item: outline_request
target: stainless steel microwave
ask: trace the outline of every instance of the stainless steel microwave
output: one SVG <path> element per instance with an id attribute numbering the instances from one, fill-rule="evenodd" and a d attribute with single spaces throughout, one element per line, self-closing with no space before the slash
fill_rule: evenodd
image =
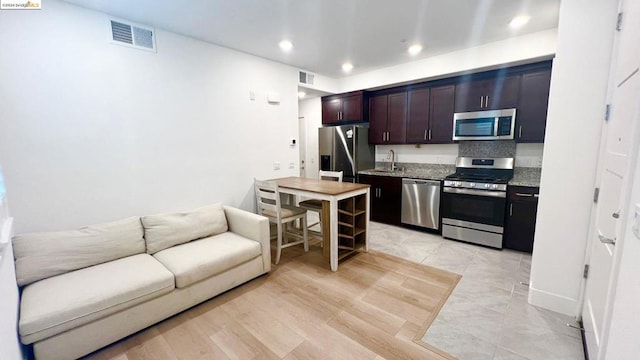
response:
<path id="1" fill-rule="evenodd" d="M 485 111 L 458 113 L 454 113 L 454 121 L 453 140 L 505 140 L 514 139 L 514 135 L 516 112 L 516 108 L 511 109 L 491 110 Z"/>

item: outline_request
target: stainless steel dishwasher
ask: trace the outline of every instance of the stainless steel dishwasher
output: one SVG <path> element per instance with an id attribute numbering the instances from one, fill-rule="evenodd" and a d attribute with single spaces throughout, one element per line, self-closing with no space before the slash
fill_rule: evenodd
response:
<path id="1" fill-rule="evenodd" d="M 438 230 L 439 226 L 440 181 L 417 179 L 405 179 L 402 180 L 402 199 L 401 222 L 407 224 Z"/>

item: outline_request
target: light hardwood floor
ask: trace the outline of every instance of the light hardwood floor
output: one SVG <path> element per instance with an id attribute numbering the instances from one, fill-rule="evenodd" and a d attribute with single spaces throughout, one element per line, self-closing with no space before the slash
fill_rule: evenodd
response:
<path id="1" fill-rule="evenodd" d="M 285 250 L 280 265 L 273 267 L 272 272 L 109 346 L 90 355 L 86 359 L 351 359 L 450 359 L 447 354 L 419 341 L 459 280 L 460 275 L 414 263 L 382 253 L 358 254 L 340 264 L 339 272 L 330 272 L 328 262 L 323 259 L 319 248 L 313 246 L 308 254 L 294 248 Z"/>

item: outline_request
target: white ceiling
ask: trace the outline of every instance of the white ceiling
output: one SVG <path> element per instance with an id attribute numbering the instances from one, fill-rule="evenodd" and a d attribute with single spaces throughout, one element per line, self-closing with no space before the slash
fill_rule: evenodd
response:
<path id="1" fill-rule="evenodd" d="M 170 0 L 65 0 L 80 6 L 100 11 L 128 20 L 185 35 L 290 65 L 308 71 L 336 78 L 345 76 L 340 65 L 348 61 L 354 64 L 353 74 L 402 63 L 525 34 L 557 27 L 560 0 L 191 0 L 187 2 Z M 520 14 L 531 15 L 531 21 L 517 32 L 508 27 L 509 19 Z M 418 56 L 412 57 L 405 51 L 412 43 L 421 43 L 424 49 Z M 284 38 L 293 42 L 294 48 L 288 53 L 283 53 L 277 45 Z"/>

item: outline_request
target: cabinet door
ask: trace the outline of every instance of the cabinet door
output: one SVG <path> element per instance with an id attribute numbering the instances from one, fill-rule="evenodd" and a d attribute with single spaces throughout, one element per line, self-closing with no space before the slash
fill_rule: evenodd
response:
<path id="1" fill-rule="evenodd" d="M 370 97 L 369 102 L 369 144 L 382 144 L 386 142 L 386 136 L 388 112 L 388 100 L 386 95 Z"/>
<path id="2" fill-rule="evenodd" d="M 455 90 L 455 112 L 467 112 L 485 110 L 484 97 L 487 93 L 491 83 L 491 80 L 477 80 L 475 81 L 468 81 L 456 85 Z"/>
<path id="3" fill-rule="evenodd" d="M 424 89 L 412 90 L 408 92 L 408 111 L 406 137 L 406 143 L 427 143 L 429 139 L 429 119 L 430 97 L 430 89 Z M 452 100 L 450 104 L 454 104 Z"/>
<path id="4" fill-rule="evenodd" d="M 504 248 L 527 252 L 532 252 L 534 240 L 537 209 L 537 200 L 538 188 L 524 187 L 510 187 L 508 193 L 508 197 L 505 230 L 503 245 Z"/>
<path id="5" fill-rule="evenodd" d="M 359 183 L 371 185 L 370 194 L 370 220 L 395 225 L 400 225 L 401 218 L 400 214 L 401 210 L 401 186 L 402 178 L 383 176 L 359 175 Z"/>
<path id="6" fill-rule="evenodd" d="M 529 73 L 522 75 L 520 93 L 516 115 L 516 142 L 542 142 L 544 141 L 551 75 L 551 69 Z"/>
<path id="7" fill-rule="evenodd" d="M 397 177 L 379 176 L 377 182 L 380 189 L 379 194 L 379 209 L 377 210 L 376 219 L 381 222 L 393 225 L 400 225 L 401 221 L 401 193 L 402 179 Z"/>
<path id="8" fill-rule="evenodd" d="M 380 192 L 380 188 L 378 180 L 379 176 L 365 175 L 359 175 L 359 183 L 371 185 L 370 192 L 370 220 L 380 222 L 384 219 L 384 205 L 383 201 L 379 196 Z"/>
<path id="9" fill-rule="evenodd" d="M 387 137 L 388 143 L 395 144 L 402 144 L 406 143 L 406 133 L 407 111 L 407 95 L 406 91 L 401 93 L 393 94 L 388 95 L 388 109 L 387 130 L 388 134 Z"/>
<path id="10" fill-rule="evenodd" d="M 512 108 L 517 106 L 519 87 L 519 75 L 513 75 L 511 76 L 501 77 L 490 79 L 479 80 L 462 83 L 456 86 L 455 95 L 455 112 L 465 112 Z"/>
<path id="11" fill-rule="evenodd" d="M 500 77 L 489 82 L 488 84 L 486 96 L 488 96 L 484 110 L 515 108 L 518 104 L 518 99 L 520 84 L 520 76 L 516 75 L 512 75 L 514 76 Z"/>
<path id="12" fill-rule="evenodd" d="M 358 94 L 346 96 L 342 98 L 342 117 L 341 121 L 363 121 L 363 116 L 362 112 L 363 108 L 363 94 Z"/>
<path id="13" fill-rule="evenodd" d="M 322 124 L 330 124 L 339 122 L 339 114 L 342 108 L 342 102 L 340 98 L 336 98 L 329 100 L 322 100 Z"/>
<path id="14" fill-rule="evenodd" d="M 431 136 L 428 143 L 452 143 L 453 129 L 454 101 L 455 89 L 454 84 L 453 85 L 438 87 L 431 89 L 430 114 L 430 123 L 429 127 Z"/>

